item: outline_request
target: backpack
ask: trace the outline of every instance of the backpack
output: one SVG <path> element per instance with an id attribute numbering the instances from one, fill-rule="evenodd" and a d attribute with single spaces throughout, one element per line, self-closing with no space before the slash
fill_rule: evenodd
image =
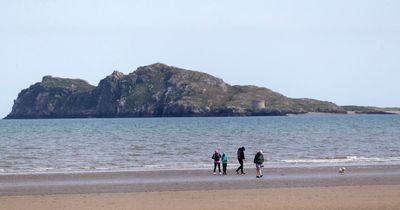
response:
<path id="1" fill-rule="evenodd" d="M 222 157 L 221 156 L 220 154 L 216 152 L 216 154 L 215 152 L 212 158 L 213 159 L 216 161 L 220 161 L 218 160 Z"/>

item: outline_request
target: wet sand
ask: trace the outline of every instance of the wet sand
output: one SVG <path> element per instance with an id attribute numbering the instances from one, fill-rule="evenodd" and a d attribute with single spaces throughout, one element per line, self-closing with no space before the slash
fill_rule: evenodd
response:
<path id="1" fill-rule="evenodd" d="M 246 175 L 237 175 L 231 169 L 228 176 L 214 175 L 209 170 L 120 172 L 69 173 L 47 174 L 18 174 L 0 175 L 0 209 L 136 209 L 249 209 L 253 208 L 270 209 L 400 209 L 400 166 L 361 166 L 347 167 L 347 172 L 344 176 L 337 173 L 338 167 L 298 168 L 264 168 L 264 177 L 260 179 L 255 179 L 255 169 L 248 169 Z"/>

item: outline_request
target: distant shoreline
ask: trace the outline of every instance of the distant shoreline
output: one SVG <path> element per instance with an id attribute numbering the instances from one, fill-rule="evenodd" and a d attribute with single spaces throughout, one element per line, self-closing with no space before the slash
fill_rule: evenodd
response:
<path id="1" fill-rule="evenodd" d="M 374 112 L 362 112 L 348 111 L 345 113 L 340 113 L 318 112 L 296 113 L 287 113 L 283 115 L 281 114 L 273 115 L 269 114 L 265 115 L 256 115 L 258 114 L 250 115 L 245 115 L 241 114 L 235 115 L 182 115 L 160 116 L 46 116 L 40 117 L 36 116 L 28 117 L 4 117 L 3 120 L 26 119 L 88 119 L 92 118 L 96 119 L 129 118 L 181 118 L 204 117 L 264 117 L 285 116 L 318 115 L 400 115 L 400 111 L 396 111 Z"/>

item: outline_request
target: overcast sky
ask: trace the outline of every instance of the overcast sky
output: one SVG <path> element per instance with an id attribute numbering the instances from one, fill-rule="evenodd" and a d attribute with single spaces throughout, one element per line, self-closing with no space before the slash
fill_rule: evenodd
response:
<path id="1" fill-rule="evenodd" d="M 252 0 L 248 1 L 222 0 L 203 0 L 199 1 L 177 0 L 108 0 L 36 0 L 0 0 L 0 118 L 11 112 L 13 101 L 21 90 L 41 80 L 44 75 L 83 79 L 94 85 L 115 70 L 130 74 L 139 66 L 160 62 L 170 65 L 205 72 L 223 79 L 227 83 L 240 85 L 251 84 L 266 87 L 290 97 L 298 98 L 305 97 L 331 101 L 341 105 L 353 104 L 391 107 L 400 105 L 400 1 L 370 0 Z"/>

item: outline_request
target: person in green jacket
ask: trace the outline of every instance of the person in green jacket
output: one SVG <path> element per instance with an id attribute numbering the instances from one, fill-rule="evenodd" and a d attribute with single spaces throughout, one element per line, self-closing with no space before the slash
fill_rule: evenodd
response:
<path id="1" fill-rule="evenodd" d="M 226 153 L 224 152 L 223 151 L 222 158 L 223 173 L 223 175 L 227 175 L 227 169 L 228 157 Z"/>
<path id="2" fill-rule="evenodd" d="M 261 149 L 260 151 L 256 153 L 254 160 L 254 162 L 256 166 L 256 178 L 260 178 L 263 177 L 262 170 L 263 165 L 264 161 L 263 151 Z"/>

